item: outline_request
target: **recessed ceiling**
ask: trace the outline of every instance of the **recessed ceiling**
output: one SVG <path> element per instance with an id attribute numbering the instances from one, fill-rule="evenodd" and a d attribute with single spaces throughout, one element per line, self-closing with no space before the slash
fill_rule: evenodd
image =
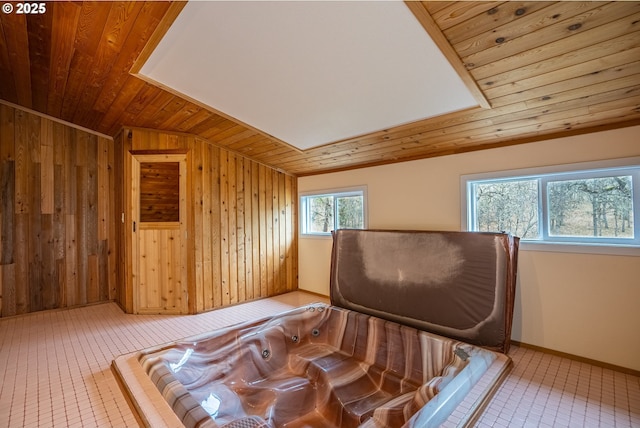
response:
<path id="1" fill-rule="evenodd" d="M 243 2 L 204 1 L 187 4 L 140 70 L 139 75 L 302 150 L 479 105 L 458 75 L 404 3 L 395 1 L 313 2 Z"/>

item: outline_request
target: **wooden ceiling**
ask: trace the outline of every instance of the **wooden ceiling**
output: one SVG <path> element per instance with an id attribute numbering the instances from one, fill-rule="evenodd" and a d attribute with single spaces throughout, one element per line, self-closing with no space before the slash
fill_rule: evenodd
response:
<path id="1" fill-rule="evenodd" d="M 640 124 L 640 2 L 519 1 L 499 2 L 412 2 L 407 5 L 434 37 L 440 39 L 454 65 L 464 68 L 491 107 L 480 107 L 441 116 L 304 151 L 297 150 L 240 123 L 155 86 L 129 73 L 156 30 L 169 22 L 177 7 L 168 2 L 48 2 L 42 15 L 0 14 L 0 99 L 113 137 L 125 125 L 194 134 L 241 154 L 294 175 L 302 175 L 444 155 L 520 143 L 564 135 Z"/>

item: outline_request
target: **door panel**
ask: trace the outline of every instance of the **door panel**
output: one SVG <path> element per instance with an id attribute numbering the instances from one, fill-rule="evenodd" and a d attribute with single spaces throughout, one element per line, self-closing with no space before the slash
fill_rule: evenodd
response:
<path id="1" fill-rule="evenodd" d="M 187 270 L 187 256 L 186 245 L 187 229 L 186 154 L 146 154 L 133 156 L 132 163 L 132 270 L 134 313 L 179 314 L 188 312 Z"/>

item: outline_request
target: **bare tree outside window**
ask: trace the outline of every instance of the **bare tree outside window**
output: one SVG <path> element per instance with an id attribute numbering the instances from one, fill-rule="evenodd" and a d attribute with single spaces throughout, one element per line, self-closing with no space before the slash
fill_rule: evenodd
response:
<path id="1" fill-rule="evenodd" d="M 557 236 L 608 237 L 623 237 L 632 238 L 634 234 L 633 228 L 632 180 L 632 176 L 617 176 L 577 180 L 555 181 L 548 183 L 548 191 L 550 226 L 550 235 Z"/>
<path id="2" fill-rule="evenodd" d="M 606 246 L 640 247 L 640 236 L 634 225 L 640 221 L 640 193 L 637 184 L 640 179 L 640 167 L 633 166 L 620 168 L 566 171 L 538 175 L 502 177 L 494 179 L 467 180 L 468 226 L 470 230 L 485 232 L 508 232 L 525 240 L 547 243 L 559 243 Z"/>
<path id="3" fill-rule="evenodd" d="M 534 180 L 508 181 L 499 181 L 474 184 L 476 203 L 476 211 L 477 231 L 492 232 L 505 231 L 524 239 L 537 239 L 539 235 L 538 226 L 538 181 Z"/>
<path id="4" fill-rule="evenodd" d="M 333 214 L 334 216 L 334 200 L 333 196 L 323 196 L 319 197 L 309 198 L 309 206 L 311 223 L 310 225 L 310 232 L 329 232 L 333 229 L 334 221 Z"/>
<path id="5" fill-rule="evenodd" d="M 301 199 L 301 204 L 305 221 L 303 223 L 303 233 L 308 234 L 328 234 L 333 230 L 340 228 L 346 228 L 361 229 L 365 227 L 364 205 L 364 195 L 362 191 L 353 191 L 349 192 L 303 196 Z"/>
<path id="6" fill-rule="evenodd" d="M 363 228 L 363 200 L 362 196 L 348 196 L 346 197 L 340 197 L 336 199 L 338 206 L 337 208 L 338 212 L 338 217 L 337 228 Z"/>

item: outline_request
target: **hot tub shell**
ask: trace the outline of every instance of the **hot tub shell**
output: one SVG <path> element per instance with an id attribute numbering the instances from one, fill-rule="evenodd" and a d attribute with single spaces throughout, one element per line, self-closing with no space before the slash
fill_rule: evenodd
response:
<path id="1" fill-rule="evenodd" d="M 334 234 L 331 280 L 331 304 L 313 304 L 271 317 L 246 323 L 139 352 L 113 363 L 117 373 L 129 370 L 133 359 L 144 371 L 185 427 L 430 427 L 448 423 L 458 426 L 471 423 L 511 366 L 511 361 L 504 353 L 509 347 L 517 255 L 517 239 L 503 234 L 466 234 L 462 232 L 345 231 Z M 142 404 L 133 400 L 146 425 L 153 426 Z M 460 316 L 451 316 L 450 311 L 464 311 Z"/>

